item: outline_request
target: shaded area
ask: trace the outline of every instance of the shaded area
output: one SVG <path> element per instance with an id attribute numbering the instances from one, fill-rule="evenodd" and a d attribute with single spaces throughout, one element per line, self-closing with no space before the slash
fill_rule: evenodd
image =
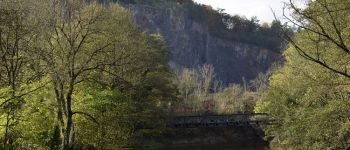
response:
<path id="1" fill-rule="evenodd" d="M 146 149 L 167 150 L 175 150 L 179 149 L 184 150 L 208 150 L 245 149 L 268 149 L 268 143 L 263 140 L 262 137 L 263 134 L 259 128 L 250 125 L 248 126 L 238 126 L 222 127 L 200 128 L 188 128 L 176 129 L 170 134 L 166 136 L 162 139 L 163 143 L 162 145 L 154 146 L 147 146 Z"/>

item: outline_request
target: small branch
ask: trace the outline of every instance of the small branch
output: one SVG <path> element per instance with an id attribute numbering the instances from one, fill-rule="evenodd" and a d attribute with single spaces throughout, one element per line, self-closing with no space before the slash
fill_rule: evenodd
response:
<path id="1" fill-rule="evenodd" d="M 40 89 L 45 87 L 45 86 L 51 82 L 50 80 L 49 82 L 47 82 L 41 86 L 30 91 L 26 93 L 24 93 L 20 95 L 12 97 L 6 100 L 0 104 L 0 108 L 1 107 L 10 101 L 16 98 L 19 98 L 23 96 L 27 95 L 36 91 Z"/>
<path id="2" fill-rule="evenodd" d="M 72 113 L 74 114 L 72 115 L 76 114 L 80 114 L 85 116 L 89 118 L 94 122 L 99 125 L 99 123 L 93 116 L 89 114 L 84 112 L 77 111 Z"/>

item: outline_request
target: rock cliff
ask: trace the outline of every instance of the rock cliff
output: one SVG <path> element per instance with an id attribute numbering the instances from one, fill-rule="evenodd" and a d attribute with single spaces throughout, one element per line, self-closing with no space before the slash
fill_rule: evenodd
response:
<path id="1" fill-rule="evenodd" d="M 235 83 L 242 83 L 243 79 L 247 81 L 255 78 L 258 74 L 258 73 L 267 71 L 271 64 L 280 58 L 280 54 L 268 49 L 249 44 L 239 42 L 218 37 L 210 33 L 208 26 L 208 24 L 203 23 L 193 20 L 187 12 L 180 9 L 155 7 L 147 5 L 135 4 L 127 4 L 129 5 L 124 5 L 131 13 L 135 22 L 140 28 L 142 30 L 148 33 L 160 33 L 164 38 L 170 50 L 169 57 L 169 63 L 172 69 L 179 71 L 184 68 L 191 68 L 203 65 L 204 64 L 211 64 L 215 67 L 216 78 L 226 84 Z"/>

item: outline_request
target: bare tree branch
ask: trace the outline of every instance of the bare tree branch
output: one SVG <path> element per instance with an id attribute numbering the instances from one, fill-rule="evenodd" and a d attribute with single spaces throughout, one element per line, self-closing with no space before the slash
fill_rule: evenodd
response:
<path id="1" fill-rule="evenodd" d="M 83 115 L 89 118 L 94 122 L 99 125 L 99 122 L 91 115 L 87 113 L 79 111 L 75 111 L 74 113 L 73 111 L 73 115 L 78 114 Z"/>
<path id="2" fill-rule="evenodd" d="M 47 86 L 51 81 L 50 81 L 48 82 L 47 82 L 42 85 L 41 86 L 34 89 L 25 93 L 23 93 L 19 95 L 17 95 L 6 100 L 0 104 L 0 108 L 1 107 L 12 100 L 18 98 L 22 97 L 37 91 Z"/>

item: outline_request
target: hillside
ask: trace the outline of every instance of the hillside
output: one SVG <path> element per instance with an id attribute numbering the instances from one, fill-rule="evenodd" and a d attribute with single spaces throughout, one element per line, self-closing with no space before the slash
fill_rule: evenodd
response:
<path id="1" fill-rule="evenodd" d="M 125 7 L 129 9 L 137 25 L 144 31 L 150 33 L 160 33 L 164 38 L 170 50 L 169 59 L 169 64 L 176 72 L 180 72 L 184 68 L 194 68 L 206 64 L 210 64 L 214 66 L 217 79 L 222 81 L 226 84 L 235 83 L 242 83 L 243 80 L 248 81 L 255 78 L 261 72 L 266 72 L 272 64 L 280 59 L 280 53 L 283 48 L 283 41 L 278 36 L 281 26 L 280 22 L 274 22 L 269 26 L 260 26 L 256 18 L 248 19 L 238 16 L 232 16 L 225 13 L 221 10 L 217 11 L 208 6 L 197 4 L 189 0 L 178 0 L 174 1 L 164 0 L 143 1 L 135 0 L 133 1 L 119 1 Z"/>

